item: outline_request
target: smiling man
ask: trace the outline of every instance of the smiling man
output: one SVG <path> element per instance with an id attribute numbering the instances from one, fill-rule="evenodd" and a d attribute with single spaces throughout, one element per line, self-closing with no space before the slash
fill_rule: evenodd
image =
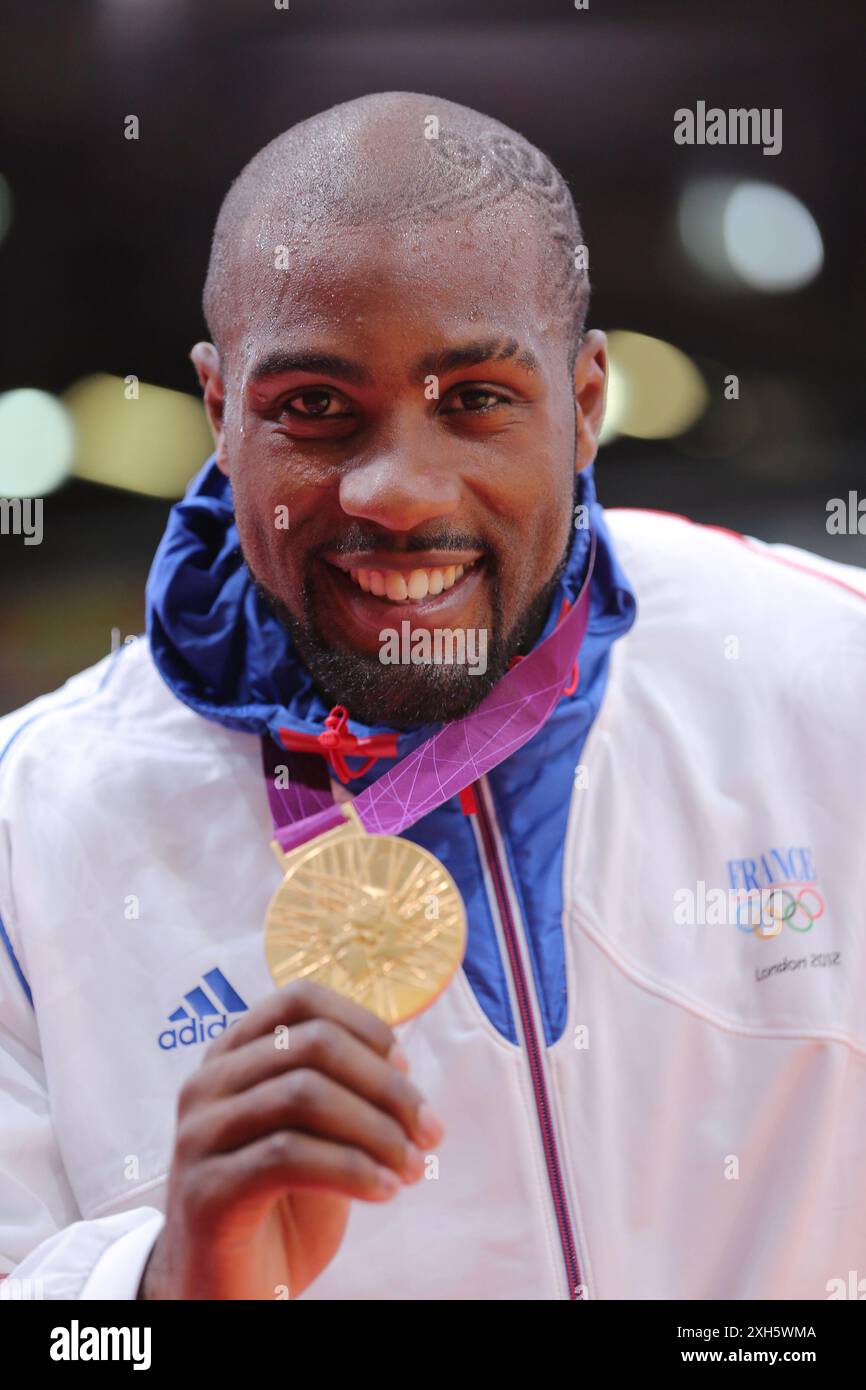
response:
<path id="1" fill-rule="evenodd" d="M 862 1173 L 866 1031 L 862 766 L 866 623 L 861 572 L 661 514 L 601 512 L 592 477 L 606 377 L 605 336 L 585 328 L 588 292 L 579 222 L 566 184 L 542 153 L 495 120 L 436 98 L 394 92 L 347 103 L 292 128 L 253 158 L 227 195 L 215 232 L 204 303 L 211 339 L 192 350 L 216 449 L 172 513 L 147 585 L 148 635 L 0 724 L 0 1269 L 56 1298 L 370 1299 L 826 1298 L 862 1257 L 866 1228 Z M 464 902 L 469 932 L 462 966 L 426 1010 L 393 1027 L 343 993 L 302 980 L 274 989 L 261 928 L 287 853 L 340 837 L 349 801 L 362 831 L 394 835 L 443 864 Z M 386 915 L 359 882 L 321 876 L 342 905 L 344 946 L 361 972 L 375 955 Z M 405 625 L 423 653 L 445 634 L 484 635 L 485 660 L 382 660 L 385 635 Z M 291 925 L 301 956 L 320 926 L 302 903 Z M 712 916 L 710 884 L 732 908 Z"/>
<path id="2" fill-rule="evenodd" d="M 574 267 L 582 233 L 566 185 L 545 158 L 514 133 L 467 109 L 400 94 L 355 103 L 298 125 L 260 152 L 232 187 L 218 219 L 203 303 L 213 340 L 192 350 L 217 442 L 217 465 L 230 477 L 240 540 L 249 569 L 323 692 L 363 722 L 403 727 L 458 717 L 479 702 L 541 629 L 567 558 L 577 472 L 592 461 L 604 389 L 604 339 L 598 331 L 583 335 L 588 289 L 585 272 Z M 398 682 L 380 660 L 381 631 L 397 614 L 413 628 L 489 630 L 492 647 L 484 680 L 472 680 L 459 664 L 407 668 Z M 287 507 L 288 526 L 274 525 Z"/>

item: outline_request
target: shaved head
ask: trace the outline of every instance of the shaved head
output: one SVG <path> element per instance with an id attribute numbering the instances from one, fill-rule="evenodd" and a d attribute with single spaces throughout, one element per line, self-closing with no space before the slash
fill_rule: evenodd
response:
<path id="1" fill-rule="evenodd" d="M 215 230 L 203 305 L 213 340 L 192 349 L 215 441 L 217 464 L 229 478 L 239 543 L 255 588 L 286 629 L 323 696 L 365 724 L 411 727 L 457 718 L 472 709 L 541 632 L 572 545 L 578 475 L 594 456 L 603 410 L 607 360 L 604 334 L 584 327 L 589 291 L 579 219 L 565 181 L 545 156 L 516 132 L 470 109 L 429 96 L 400 92 L 373 95 L 335 107 L 287 130 L 252 159 L 227 193 Z M 384 663 L 382 644 L 395 621 L 428 633 L 455 631 L 485 635 L 485 670 L 454 663 Z"/>
<path id="2" fill-rule="evenodd" d="M 264 147 L 245 167 L 226 195 L 216 224 L 204 294 L 204 312 L 212 338 L 222 357 L 233 351 L 252 314 L 266 306 L 248 301 L 268 297 L 268 287 L 291 270 L 292 253 L 317 234 L 331 235 L 343 228 L 378 226 L 408 237 L 437 223 L 455 222 L 489 243 L 491 256 L 507 250 L 517 231 L 532 238 L 537 249 L 535 294 L 551 329 L 565 334 L 571 364 L 584 327 L 589 295 L 587 271 L 575 267 L 575 252 L 582 243 L 581 225 L 568 186 L 548 158 L 516 131 L 467 107 L 423 94 L 392 92 L 371 95 L 339 105 L 295 125 Z"/>

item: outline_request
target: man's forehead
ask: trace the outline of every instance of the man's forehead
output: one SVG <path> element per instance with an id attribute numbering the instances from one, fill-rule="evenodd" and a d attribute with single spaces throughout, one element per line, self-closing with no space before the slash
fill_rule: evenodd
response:
<path id="1" fill-rule="evenodd" d="M 512 342 L 527 363 L 536 355 L 554 315 L 539 289 L 540 267 L 532 236 L 520 236 L 518 227 L 480 236 L 478 227 L 439 223 L 429 228 L 399 231 L 362 227 L 329 229 L 293 236 L 284 243 L 258 240 L 253 264 L 236 280 L 237 320 L 245 323 L 245 370 L 273 353 L 333 351 L 348 335 L 362 347 L 385 333 L 399 333 L 401 340 L 413 339 L 414 353 L 467 350 L 486 339 L 500 352 Z"/>
<path id="2" fill-rule="evenodd" d="M 503 331 L 517 331 L 505 321 L 504 301 L 518 304 L 534 318 L 542 333 L 568 340 L 570 353 L 582 328 L 588 300 L 588 277 L 575 256 L 583 237 L 569 188 L 548 158 L 516 132 L 478 112 L 420 94 L 384 93 L 340 106 L 289 129 L 256 154 L 232 186 L 223 202 L 214 235 L 204 299 L 205 315 L 222 355 L 234 358 L 250 324 L 274 326 L 289 307 L 316 327 L 324 304 L 332 321 L 342 314 L 342 332 L 355 316 L 372 314 L 372 292 L 378 313 L 386 312 L 388 292 L 405 315 L 438 293 L 443 311 L 458 298 L 478 293 L 484 314 L 499 303 Z M 430 130 L 430 110 L 437 111 L 436 130 Z"/>
<path id="3" fill-rule="evenodd" d="M 514 277 L 537 265 L 539 257 L 534 221 L 531 215 L 511 221 L 483 212 L 425 225 L 410 223 L 396 228 L 376 224 L 299 226 L 265 222 L 256 229 L 255 238 L 246 238 L 246 252 L 240 262 L 256 280 L 273 280 L 274 285 L 290 292 L 320 291 L 324 279 L 345 284 L 371 276 L 380 281 L 459 283 L 465 295 L 472 293 L 473 280 L 486 287 L 500 282 L 504 275 Z"/>

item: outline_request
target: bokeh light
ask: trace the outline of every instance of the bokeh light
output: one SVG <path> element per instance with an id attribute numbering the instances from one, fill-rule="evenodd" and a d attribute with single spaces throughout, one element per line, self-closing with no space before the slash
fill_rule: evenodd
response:
<path id="1" fill-rule="evenodd" d="M 189 480 L 214 447 L 201 401 L 184 393 L 109 375 L 94 375 L 74 384 L 64 397 L 75 423 L 79 442 L 73 473 L 84 480 L 162 498 L 180 498 Z"/>
<path id="2" fill-rule="evenodd" d="M 627 382 L 609 350 L 604 421 L 599 436 L 599 446 L 610 442 L 620 434 L 620 424 L 626 409 L 628 393 Z"/>
<path id="3" fill-rule="evenodd" d="M 724 241 L 731 265 L 742 281 L 751 288 L 770 293 L 796 290 L 817 276 L 823 264 L 823 245 L 819 229 L 807 208 L 792 194 L 781 188 L 758 182 L 744 182 L 737 185 L 728 199 L 724 215 Z"/>
<path id="4" fill-rule="evenodd" d="M 690 428 L 703 412 L 708 400 L 708 391 L 700 371 L 687 355 L 669 343 L 640 333 L 619 330 L 609 334 L 610 377 L 607 408 L 601 442 L 608 442 L 618 434 L 644 439 L 672 438 Z"/>
<path id="5" fill-rule="evenodd" d="M 762 181 L 739 181 L 729 178 L 693 179 L 682 192 L 676 215 L 680 238 L 692 262 L 717 284 L 730 288 L 746 288 L 767 293 L 791 292 L 807 284 L 819 274 L 824 260 L 823 242 L 817 223 L 803 203 L 786 189 Z"/>
<path id="6" fill-rule="evenodd" d="M 57 488 L 69 473 L 75 450 L 75 431 L 70 416 L 60 401 L 47 392 L 30 388 L 19 388 L 0 394 L 0 497 L 43 497 Z"/>

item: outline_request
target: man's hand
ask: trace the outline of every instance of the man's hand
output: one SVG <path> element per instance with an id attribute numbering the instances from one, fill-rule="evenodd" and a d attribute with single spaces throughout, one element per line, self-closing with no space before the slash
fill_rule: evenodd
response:
<path id="1" fill-rule="evenodd" d="M 368 1011 L 328 989 L 298 981 L 267 997 L 208 1047 L 202 1065 L 180 1091 L 174 1153 L 169 1174 L 165 1225 L 150 1257 L 138 1296 L 145 1299 L 271 1299 L 299 1294 L 334 1257 L 346 1228 L 350 1198 L 383 1203 L 423 1176 L 425 1151 L 439 1143 L 443 1130 L 405 1074 L 405 1064 L 391 1029 Z"/>

